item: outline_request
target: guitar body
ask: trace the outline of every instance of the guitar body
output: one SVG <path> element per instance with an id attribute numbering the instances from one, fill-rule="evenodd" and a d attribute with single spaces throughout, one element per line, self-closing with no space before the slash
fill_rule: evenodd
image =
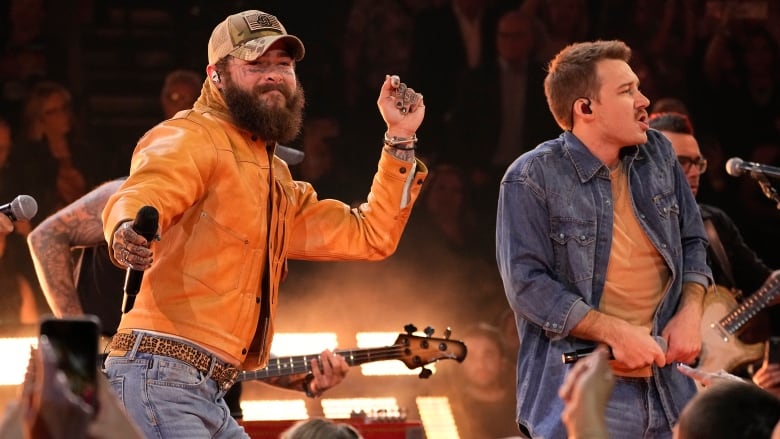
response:
<path id="1" fill-rule="evenodd" d="M 697 369 L 707 372 L 716 372 L 720 370 L 732 371 L 741 365 L 761 359 L 764 352 L 764 343 L 745 344 L 735 335 L 723 328 L 720 323 L 723 318 L 738 307 L 737 302 L 726 288 L 717 286 L 705 295 L 705 300 L 701 326 L 702 346 Z"/>

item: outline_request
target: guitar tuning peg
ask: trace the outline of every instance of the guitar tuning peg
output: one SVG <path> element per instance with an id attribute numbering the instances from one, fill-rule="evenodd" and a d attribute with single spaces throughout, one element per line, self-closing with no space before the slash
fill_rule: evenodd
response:
<path id="1" fill-rule="evenodd" d="M 434 334 L 435 330 L 433 327 L 429 326 L 428 326 L 424 329 L 424 333 L 429 337 L 430 337 Z"/>
<path id="2" fill-rule="evenodd" d="M 411 335 L 415 332 L 417 331 L 417 327 L 411 323 L 404 326 L 404 329 L 407 334 Z"/>
<path id="3" fill-rule="evenodd" d="M 428 369 L 424 367 L 422 367 L 420 372 L 419 374 L 419 378 L 424 379 L 428 379 L 432 374 L 431 370 Z"/>
<path id="4" fill-rule="evenodd" d="M 450 340 L 449 339 L 451 335 L 452 331 L 450 327 L 447 327 L 444 332 L 444 339 Z"/>

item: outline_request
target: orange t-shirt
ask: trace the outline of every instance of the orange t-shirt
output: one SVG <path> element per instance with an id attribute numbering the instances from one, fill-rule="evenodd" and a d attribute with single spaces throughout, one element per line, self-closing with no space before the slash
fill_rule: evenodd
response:
<path id="1" fill-rule="evenodd" d="M 646 327 L 649 335 L 652 329 L 654 313 L 666 290 L 670 279 L 670 273 L 662 257 L 645 233 L 636 217 L 629 192 L 627 176 L 622 165 L 610 172 L 614 209 L 613 234 L 610 257 L 607 269 L 604 291 L 599 304 L 599 310 L 606 314 L 620 318 L 632 324 Z M 633 377 L 648 377 L 652 375 L 650 366 L 635 370 L 621 369 L 612 364 L 615 375 Z"/>

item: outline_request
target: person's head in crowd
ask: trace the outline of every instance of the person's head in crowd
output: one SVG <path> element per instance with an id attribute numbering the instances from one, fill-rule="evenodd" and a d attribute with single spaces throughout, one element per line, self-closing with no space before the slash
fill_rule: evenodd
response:
<path id="1" fill-rule="evenodd" d="M 468 348 L 468 355 L 459 367 L 463 379 L 462 386 L 464 390 L 473 395 L 482 392 L 489 392 L 499 387 L 504 388 L 508 363 L 504 351 L 500 329 L 483 321 L 465 329 L 461 338 Z"/>
<path id="2" fill-rule="evenodd" d="M 544 84 L 548 105 L 558 125 L 565 130 L 574 130 L 575 119 L 584 122 L 578 136 L 585 142 L 599 142 L 610 146 L 642 144 L 647 141 L 646 131 L 637 122 L 645 117 L 649 101 L 635 86 L 639 80 L 629 65 L 632 51 L 624 42 L 616 40 L 572 44 L 563 49 L 550 62 Z"/>
<path id="3" fill-rule="evenodd" d="M 674 439 L 769 439 L 774 428 L 780 420 L 780 399 L 753 384 L 734 381 L 718 383 L 698 393 L 684 408 L 675 427 Z"/>
<path id="4" fill-rule="evenodd" d="M 192 106 L 199 96 L 203 83 L 203 79 L 202 75 L 190 70 L 178 69 L 170 72 L 166 75 L 161 91 L 160 98 L 161 107 L 163 111 L 164 118 L 168 119 L 172 117 L 179 111 L 192 108 Z"/>
<path id="5" fill-rule="evenodd" d="M 362 439 L 362 435 L 354 428 L 346 423 L 334 422 L 326 419 L 316 418 L 299 421 L 280 435 L 280 439 Z"/>
<path id="6" fill-rule="evenodd" d="M 235 124 L 241 128 L 258 135 L 265 140 L 286 143 L 294 139 L 301 130 L 305 100 L 304 93 L 296 75 L 295 64 L 303 58 L 305 52 L 303 44 L 296 36 L 289 35 L 276 17 L 257 11 L 247 11 L 231 15 L 214 29 L 208 44 L 207 89 L 216 89 L 218 93 L 211 93 L 206 99 L 223 101 Z M 271 27 L 280 31 L 275 37 L 260 37 L 246 24 L 253 20 L 268 20 Z M 274 83 L 254 84 L 255 75 L 246 75 L 245 72 L 261 72 L 275 77 Z M 265 101 L 274 99 L 273 91 L 283 94 L 285 105 L 279 106 Z M 261 63 L 256 61 L 262 53 Z M 256 19 L 252 14 L 261 14 Z"/>
<path id="7" fill-rule="evenodd" d="M 46 138 L 55 138 L 67 135 L 73 127 L 72 97 L 69 91 L 62 85 L 49 81 L 43 81 L 35 85 L 30 92 L 25 102 L 22 129 L 22 136 L 24 141 L 40 141 Z"/>
<path id="8" fill-rule="evenodd" d="M 519 10 L 514 9 L 504 14 L 498 21 L 496 39 L 496 49 L 500 60 L 509 64 L 510 66 L 514 64 L 526 63 L 533 54 L 537 42 L 534 30 L 534 20 L 526 14 Z"/>
<path id="9" fill-rule="evenodd" d="M 649 120 L 650 127 L 663 133 L 670 141 L 685 174 L 688 182 L 694 195 L 697 195 L 700 183 L 700 178 L 707 168 L 707 160 L 703 157 L 697 141 L 693 134 L 694 132 L 692 125 L 689 119 L 685 114 L 673 112 L 652 114 Z"/>

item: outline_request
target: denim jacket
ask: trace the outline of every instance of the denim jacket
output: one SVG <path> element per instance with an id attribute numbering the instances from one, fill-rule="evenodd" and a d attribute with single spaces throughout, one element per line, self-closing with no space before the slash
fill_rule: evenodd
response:
<path id="1" fill-rule="evenodd" d="M 497 259 L 507 298 L 515 314 L 521 345 L 518 355 L 517 386 L 518 421 L 533 433 L 551 437 L 566 437 L 560 419 L 563 403 L 556 393 L 570 367 L 561 362 L 563 352 L 593 346 L 593 342 L 572 337 L 569 333 L 590 309 L 597 309 L 602 295 L 610 252 L 613 226 L 612 194 L 608 168 L 568 130 L 556 139 L 548 141 L 518 158 L 507 170 L 501 182 L 497 219 Z M 695 282 L 708 286 L 712 276 L 706 262 L 706 237 L 697 205 L 668 140 L 656 130 L 649 130 L 647 144 L 622 148 L 621 159 L 627 171 L 633 207 L 640 224 L 670 270 L 671 282 L 654 315 L 652 335 L 658 335 L 676 312 L 684 282 Z M 669 421 L 674 422 L 683 407 L 696 391 L 694 383 L 671 366 L 660 368 L 653 366 L 653 376 Z"/>

